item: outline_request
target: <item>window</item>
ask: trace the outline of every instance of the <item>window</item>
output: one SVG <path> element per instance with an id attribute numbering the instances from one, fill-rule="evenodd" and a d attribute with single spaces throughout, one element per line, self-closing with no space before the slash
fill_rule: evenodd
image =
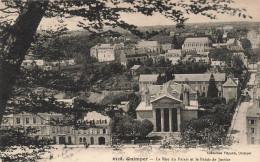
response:
<path id="1" fill-rule="evenodd" d="M 254 137 L 251 137 L 251 144 L 254 144 Z"/>
<path id="2" fill-rule="evenodd" d="M 79 138 L 80 143 L 82 143 L 82 137 Z"/>
<path id="3" fill-rule="evenodd" d="M 29 124 L 29 117 L 26 117 L 26 124 Z"/>
<path id="4" fill-rule="evenodd" d="M 254 134 L 255 133 L 255 129 L 253 128 L 251 128 L 251 133 Z"/>
<path id="5" fill-rule="evenodd" d="M 67 130 L 67 132 L 70 133 L 70 127 L 68 125 Z"/>
<path id="6" fill-rule="evenodd" d="M 103 132 L 103 134 L 106 134 L 106 129 L 104 127 Z"/>
<path id="7" fill-rule="evenodd" d="M 54 126 L 52 129 L 52 133 L 55 133 L 56 132 L 56 128 Z"/>
<path id="8" fill-rule="evenodd" d="M 86 142 L 86 138 L 84 136 L 83 138 L 83 142 Z"/>
<path id="9" fill-rule="evenodd" d="M 33 117 L 33 122 L 35 125 L 36 121 L 36 117 Z"/>
<path id="10" fill-rule="evenodd" d="M 255 120 L 251 120 L 250 123 L 252 125 L 256 124 L 255 123 Z"/>
<path id="11" fill-rule="evenodd" d="M 20 124 L 20 118 L 16 118 L 16 123 L 19 124 Z"/>

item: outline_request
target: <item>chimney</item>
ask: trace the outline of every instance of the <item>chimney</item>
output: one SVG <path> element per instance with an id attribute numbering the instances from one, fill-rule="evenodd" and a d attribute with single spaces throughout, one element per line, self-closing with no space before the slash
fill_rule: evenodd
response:
<path id="1" fill-rule="evenodd" d="M 190 99 L 189 94 L 189 90 L 185 89 L 183 95 L 183 104 L 189 106 L 190 106 Z"/>
<path id="2" fill-rule="evenodd" d="M 150 106 L 150 93 L 148 88 L 145 92 L 145 102 L 146 106 Z"/>

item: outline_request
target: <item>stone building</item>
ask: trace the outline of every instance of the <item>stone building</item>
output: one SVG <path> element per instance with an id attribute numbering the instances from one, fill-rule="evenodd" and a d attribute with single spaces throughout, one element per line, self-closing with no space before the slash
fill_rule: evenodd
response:
<path id="1" fill-rule="evenodd" d="M 223 92 L 223 96 L 226 100 L 227 101 L 231 99 L 237 99 L 237 95 L 238 87 L 237 83 L 230 77 L 229 76 L 227 80 L 222 86 Z"/>
<path id="2" fill-rule="evenodd" d="M 206 73 L 204 74 L 174 74 L 175 78 L 173 81 L 175 81 L 176 83 L 185 84 L 189 84 L 196 92 L 198 91 L 201 95 L 204 91 L 205 94 L 207 94 L 209 82 L 211 74 L 212 73 Z M 215 82 L 219 92 L 220 93 L 219 96 L 222 96 L 222 86 L 226 81 L 226 74 L 224 73 L 215 73 L 214 76 Z"/>
<path id="3" fill-rule="evenodd" d="M 182 51 L 185 52 L 195 51 L 199 54 L 204 54 L 205 52 L 209 52 L 212 46 L 212 41 L 207 37 L 198 37 L 194 38 L 186 38 L 183 45 L 182 46 Z"/>
<path id="4" fill-rule="evenodd" d="M 157 74 L 141 74 L 139 78 L 139 91 L 143 92 L 143 91 L 149 87 L 151 85 L 155 84 L 157 81 L 157 79 L 159 75 Z"/>
<path id="5" fill-rule="evenodd" d="M 152 52 L 156 52 L 160 53 L 162 52 L 162 48 L 160 43 L 157 41 L 141 41 L 137 43 L 136 48 L 139 48 L 148 49 L 148 51 Z"/>
<path id="6" fill-rule="evenodd" d="M 142 100 L 136 109 L 137 119 L 142 120 L 147 119 L 154 123 L 154 129 L 152 133 L 154 135 L 164 136 L 168 136 L 176 131 L 177 135 L 180 131 L 180 125 L 182 120 L 186 120 L 198 117 L 198 103 L 196 93 L 189 85 L 185 84 L 180 84 L 170 81 L 162 85 L 152 85 L 143 92 L 142 96 Z"/>
<path id="7" fill-rule="evenodd" d="M 118 61 L 119 61 L 121 53 L 124 51 L 124 45 L 122 44 L 113 44 L 115 45 L 109 44 L 97 44 L 97 45 L 91 48 L 90 51 L 90 56 L 94 58 L 98 59 L 99 62 Z"/>
<path id="8" fill-rule="evenodd" d="M 258 62 L 258 71 L 256 75 L 254 88 L 253 89 L 253 106 L 252 104 L 249 108 L 248 106 L 246 117 L 247 137 L 247 143 L 250 144 L 260 144 L 260 62 Z"/>
<path id="9" fill-rule="evenodd" d="M 109 126 L 110 118 L 94 111 L 86 114 L 84 119 L 78 121 L 79 129 L 71 125 L 67 126 L 64 126 L 60 124 L 55 124 L 54 121 L 61 121 L 72 120 L 72 118 L 65 118 L 64 115 L 56 113 L 38 113 L 37 115 L 28 113 L 14 114 L 3 116 L 2 124 L 1 125 L 1 129 L 4 129 L 12 127 L 16 128 L 20 127 L 23 128 L 32 127 L 38 129 L 37 133 L 31 135 L 34 136 L 39 136 L 39 138 L 49 138 L 54 140 L 58 144 L 82 144 L 86 142 L 90 144 L 97 145 L 101 145 L 110 143 L 110 131 Z"/>

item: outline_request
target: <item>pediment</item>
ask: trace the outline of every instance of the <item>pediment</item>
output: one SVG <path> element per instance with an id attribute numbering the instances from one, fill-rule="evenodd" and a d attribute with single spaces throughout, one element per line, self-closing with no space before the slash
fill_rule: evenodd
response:
<path id="1" fill-rule="evenodd" d="M 182 102 L 182 101 L 174 97 L 167 96 L 164 96 L 160 97 L 150 102 L 153 104 L 158 104 L 156 103 L 164 104 L 162 103 L 169 104 L 178 104 Z"/>

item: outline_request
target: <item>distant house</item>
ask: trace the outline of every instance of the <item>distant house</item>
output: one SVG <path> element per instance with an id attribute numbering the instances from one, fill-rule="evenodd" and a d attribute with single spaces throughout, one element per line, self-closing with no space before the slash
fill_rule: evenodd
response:
<path id="1" fill-rule="evenodd" d="M 34 60 L 35 64 L 39 67 L 43 67 L 45 65 L 46 61 L 42 60 Z"/>
<path id="2" fill-rule="evenodd" d="M 22 65 L 21 63 L 21 67 L 25 68 L 26 69 L 31 69 L 35 68 L 36 64 L 33 60 L 23 60 Z"/>
<path id="3" fill-rule="evenodd" d="M 223 96 L 226 100 L 227 101 L 231 99 L 237 99 L 238 85 L 235 80 L 234 80 L 230 77 L 229 76 L 227 80 L 222 86 L 223 92 Z"/>
<path id="4" fill-rule="evenodd" d="M 125 58 L 123 59 L 127 61 L 125 62 L 133 61 L 140 62 L 144 62 L 148 57 L 149 52 L 148 52 L 146 48 L 136 48 L 136 46 L 132 44 L 130 45 L 126 45 L 125 49 L 124 50 L 124 54 L 120 55 L 120 56 Z"/>
<path id="5" fill-rule="evenodd" d="M 166 51 L 170 50 L 174 48 L 174 45 L 170 43 L 165 43 L 167 44 L 161 44 L 162 48 L 162 52 L 168 52 Z"/>
<path id="6" fill-rule="evenodd" d="M 94 57 L 94 58 L 98 59 L 99 62 L 103 62 L 116 61 L 118 58 L 119 60 L 119 55 L 121 54 L 121 50 L 123 50 L 123 45 L 121 44 L 117 44 L 111 45 L 113 44 L 98 44 L 90 49 L 90 56 Z"/>
<path id="7" fill-rule="evenodd" d="M 171 49 L 170 51 L 169 49 L 167 53 L 165 53 L 165 59 L 166 59 L 170 60 L 173 65 L 178 63 L 178 60 L 182 59 L 181 58 L 182 53 L 181 49 Z"/>
<path id="8" fill-rule="evenodd" d="M 157 52 L 161 53 L 162 52 L 162 48 L 160 43 L 157 41 L 140 41 L 139 43 L 138 41 L 136 48 L 143 48 L 147 49 L 151 52 Z"/>
<path id="9" fill-rule="evenodd" d="M 243 50 L 242 43 L 238 40 L 236 38 L 232 38 L 228 40 L 226 44 L 227 48 L 227 49 L 232 50 L 240 51 Z"/>
<path id="10" fill-rule="evenodd" d="M 137 75 L 136 71 L 142 66 L 140 65 L 135 65 L 130 69 L 131 75 L 135 76 L 133 75 Z"/>
<path id="11" fill-rule="evenodd" d="M 195 51 L 199 54 L 202 54 L 206 52 L 209 52 L 210 48 L 211 50 L 212 45 L 212 41 L 207 37 L 198 37 L 194 38 L 186 38 L 183 45 L 182 44 L 182 49 L 184 52 Z"/>
<path id="12" fill-rule="evenodd" d="M 201 95 L 204 91 L 205 94 L 207 94 L 209 82 L 211 75 L 211 73 L 206 73 L 204 74 L 174 74 L 175 78 L 173 81 L 180 84 L 189 84 L 194 90 L 199 92 Z M 215 82 L 219 92 L 219 95 L 222 96 L 222 85 L 225 83 L 226 79 L 226 74 L 224 73 L 215 73 L 213 74 L 215 81 Z"/>
<path id="13" fill-rule="evenodd" d="M 232 32 L 230 31 L 234 30 L 233 26 L 229 25 L 227 25 L 222 28 L 224 33 L 228 32 Z"/>
<path id="14" fill-rule="evenodd" d="M 225 65 L 225 61 L 221 61 L 211 60 L 211 66 L 214 67 L 224 67 Z"/>
<path id="15" fill-rule="evenodd" d="M 205 63 L 207 64 L 211 62 L 210 61 L 209 57 L 200 56 L 197 56 L 190 58 L 196 62 Z"/>
<path id="16" fill-rule="evenodd" d="M 151 85 L 156 83 L 157 81 L 157 77 L 158 79 L 159 74 L 141 74 L 139 78 L 139 91 L 141 92 L 145 90 L 145 89 Z"/>

